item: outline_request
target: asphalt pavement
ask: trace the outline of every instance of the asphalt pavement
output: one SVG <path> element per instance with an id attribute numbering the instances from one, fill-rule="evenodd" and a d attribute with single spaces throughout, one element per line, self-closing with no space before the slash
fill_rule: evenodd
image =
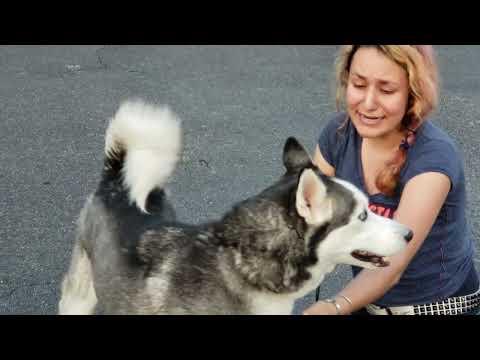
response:
<path id="1" fill-rule="evenodd" d="M 317 137 L 329 114 L 335 111 L 333 91 L 333 64 L 338 46 L 185 46 L 0 46 L 0 314 L 56 314 L 59 297 L 59 283 L 69 261 L 73 242 L 75 221 L 86 197 L 96 186 L 100 174 L 106 124 L 122 100 L 138 97 L 160 104 L 168 104 L 182 118 L 185 138 L 184 154 L 170 185 L 172 196 L 180 220 L 194 224 L 220 217 L 232 204 L 255 194 L 278 178 L 282 172 L 281 153 L 286 137 L 295 136 L 312 151 Z M 464 154 L 469 204 L 467 212 L 472 224 L 478 250 L 480 242 L 480 66 L 480 46 L 437 46 L 442 79 L 442 97 L 436 121 L 456 140 Z M 350 269 L 340 265 L 322 284 L 321 297 L 327 297 L 339 290 L 350 279 Z M 313 293 L 297 302 L 294 313 L 298 314 L 313 301 Z M 480 269 L 480 253 L 476 253 L 476 267 Z"/>

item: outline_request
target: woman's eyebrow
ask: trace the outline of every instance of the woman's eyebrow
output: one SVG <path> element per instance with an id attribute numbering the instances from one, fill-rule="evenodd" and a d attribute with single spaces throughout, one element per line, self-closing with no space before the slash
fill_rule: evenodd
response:
<path id="1" fill-rule="evenodd" d="M 399 85 L 396 81 L 383 79 L 378 79 L 377 81 L 382 85 L 390 85 L 399 86 Z M 352 76 L 358 77 L 361 80 L 366 80 L 368 79 L 364 76 L 356 72 L 352 72 Z"/>

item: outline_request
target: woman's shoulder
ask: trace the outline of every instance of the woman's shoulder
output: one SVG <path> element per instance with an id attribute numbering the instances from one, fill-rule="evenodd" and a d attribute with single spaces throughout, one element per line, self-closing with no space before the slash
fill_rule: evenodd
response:
<path id="1" fill-rule="evenodd" d="M 456 159 L 460 154 L 455 140 L 443 129 L 432 121 L 430 120 L 424 123 L 417 133 L 414 149 L 416 149 L 418 153 L 422 154 L 440 151 L 444 154 L 448 155 Z"/>
<path id="2" fill-rule="evenodd" d="M 415 142 L 408 152 L 407 165 L 404 172 L 405 176 L 404 180 L 407 181 L 411 178 L 419 174 L 427 172 L 439 172 L 448 176 L 454 185 L 460 180 L 463 173 L 463 158 L 453 138 L 446 133 L 442 128 L 429 121 L 424 123 L 417 133 Z"/>
<path id="3" fill-rule="evenodd" d="M 345 155 L 348 148 L 349 140 L 352 134 L 351 125 L 346 112 L 336 112 L 328 115 L 318 138 L 318 145 L 320 152 L 327 162 L 336 169 L 337 169 Z"/>

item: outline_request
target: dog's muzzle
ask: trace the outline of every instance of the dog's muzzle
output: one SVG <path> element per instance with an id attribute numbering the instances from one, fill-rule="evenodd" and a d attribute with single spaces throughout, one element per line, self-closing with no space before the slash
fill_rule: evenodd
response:
<path id="1" fill-rule="evenodd" d="M 480 289 L 476 292 L 469 295 L 449 298 L 441 302 L 437 302 L 425 304 L 405 306 L 385 307 L 377 306 L 379 305 L 370 304 L 366 306 L 367 311 L 372 315 L 461 315 L 480 307 Z"/>

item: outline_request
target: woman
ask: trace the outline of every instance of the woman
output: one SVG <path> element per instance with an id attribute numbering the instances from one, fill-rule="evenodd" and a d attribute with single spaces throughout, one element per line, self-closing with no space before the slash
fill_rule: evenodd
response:
<path id="1" fill-rule="evenodd" d="M 327 123 L 320 136 L 313 160 L 325 174 L 350 181 L 369 195 L 370 209 L 378 214 L 392 218 L 412 229 L 415 235 L 403 252 L 391 257 L 390 266 L 373 270 L 353 268 L 354 277 L 334 299 L 321 300 L 306 310 L 304 314 L 392 314 L 470 314 L 478 312 L 480 305 L 479 279 L 473 263 L 474 249 L 472 232 L 466 220 L 465 179 L 461 155 L 451 138 L 426 117 L 434 110 L 438 100 L 438 79 L 433 47 L 426 45 L 350 45 L 342 47 L 337 63 L 337 104 L 344 103 L 347 113 L 337 113 Z"/>

